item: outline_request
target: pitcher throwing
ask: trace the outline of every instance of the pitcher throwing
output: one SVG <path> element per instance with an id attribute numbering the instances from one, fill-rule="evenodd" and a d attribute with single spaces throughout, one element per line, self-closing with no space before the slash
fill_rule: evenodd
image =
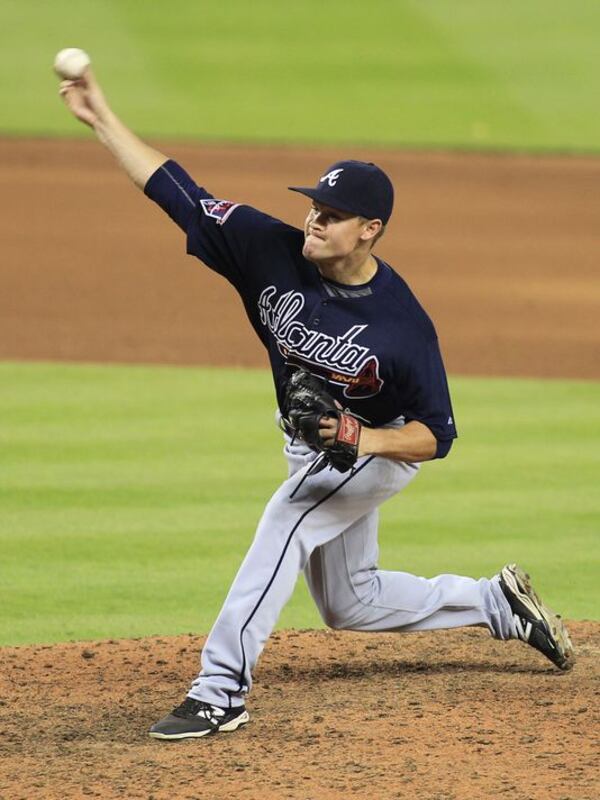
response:
<path id="1" fill-rule="evenodd" d="M 446 457 L 457 434 L 444 368 L 433 324 L 401 276 L 372 252 L 392 214 L 393 188 L 388 177 L 376 164 L 344 159 L 322 170 L 313 187 L 288 187 L 311 200 L 302 231 L 247 205 L 216 198 L 199 186 L 181 166 L 141 141 L 112 113 L 89 67 L 79 80 L 62 82 L 60 93 L 74 115 L 92 128 L 136 185 L 161 206 L 186 235 L 188 252 L 225 277 L 241 295 L 249 320 L 268 353 L 274 380 L 289 474 L 266 506 L 252 543 L 201 653 L 201 670 L 180 706 L 151 727 L 150 735 L 160 739 L 181 739 L 234 730 L 250 720 L 245 704 L 257 660 L 302 571 L 325 624 L 340 630 L 409 632 L 477 625 L 486 627 L 497 639 L 519 638 L 541 652 L 559 668 L 567 671 L 573 664 L 573 650 L 563 622 L 541 602 L 524 571 L 512 563 L 489 580 L 443 574 L 431 579 L 378 569 L 378 506 L 407 486 L 418 474 L 421 462 Z"/>

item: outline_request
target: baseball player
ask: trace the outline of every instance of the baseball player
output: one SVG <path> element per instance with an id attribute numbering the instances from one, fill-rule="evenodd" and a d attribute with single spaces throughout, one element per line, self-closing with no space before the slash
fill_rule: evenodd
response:
<path id="1" fill-rule="evenodd" d="M 325 624 L 337 629 L 408 632 L 477 625 L 486 627 L 497 639 L 518 638 L 540 651 L 561 670 L 573 666 L 573 649 L 563 622 L 536 595 L 525 572 L 512 563 L 488 580 L 444 574 L 430 579 L 378 569 L 378 506 L 407 486 L 418 474 L 421 462 L 447 456 L 457 433 L 445 373 L 433 324 L 403 279 L 372 251 L 392 213 L 393 187 L 387 175 L 373 163 L 344 160 L 327 167 L 311 187 L 289 187 L 310 200 L 303 231 L 246 205 L 216 198 L 199 186 L 181 166 L 141 141 L 111 111 L 90 69 L 81 80 L 62 82 L 60 93 L 74 115 L 92 128 L 136 185 L 171 217 L 187 236 L 187 252 L 226 278 L 240 294 L 252 327 L 269 353 L 289 474 L 267 504 L 253 540 L 201 653 L 201 670 L 181 704 L 152 727 L 149 735 L 161 739 L 182 739 L 238 729 L 250 720 L 245 705 L 257 659 L 302 571 Z"/>

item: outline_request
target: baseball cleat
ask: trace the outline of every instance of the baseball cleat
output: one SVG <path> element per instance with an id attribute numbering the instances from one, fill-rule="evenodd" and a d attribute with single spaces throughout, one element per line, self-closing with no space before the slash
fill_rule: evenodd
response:
<path id="1" fill-rule="evenodd" d="M 148 734 L 154 738 L 170 740 L 178 740 L 186 738 L 197 738 L 221 732 L 230 732 L 247 723 L 250 718 L 244 706 L 226 709 L 187 697 L 181 705 L 176 708 L 168 715 L 152 726 Z"/>
<path id="2" fill-rule="evenodd" d="M 532 587 L 529 575 L 515 564 L 509 564 L 500 571 L 500 586 L 513 612 L 513 619 L 516 629 L 516 637 L 538 650 L 562 670 L 571 670 L 575 661 L 573 647 L 565 626 L 560 616 L 556 614 L 543 603 Z"/>

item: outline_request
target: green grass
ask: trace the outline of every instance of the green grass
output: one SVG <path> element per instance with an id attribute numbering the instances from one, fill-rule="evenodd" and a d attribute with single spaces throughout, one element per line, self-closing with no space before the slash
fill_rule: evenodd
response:
<path id="1" fill-rule="evenodd" d="M 280 436 L 273 423 L 272 378 L 264 371 L 187 368 L 0 363 L 0 644 L 9 644 L 208 631 L 248 545 L 267 498 L 284 476 Z M 600 383 L 454 378 L 452 386 L 461 435 L 448 460 L 425 465 L 416 482 L 382 508 L 381 567 L 429 575 L 445 572 L 492 575 L 503 562 L 516 558 L 534 571 L 537 585 L 570 617 L 600 617 L 598 528 L 600 522 L 598 436 L 600 429 Z M 321 624 L 302 580 L 280 621 L 280 627 L 309 627 Z"/>
<path id="2" fill-rule="evenodd" d="M 53 0 L 3 0 L 0 9 L 0 93 L 3 99 L 0 132 L 18 134 L 82 135 L 85 131 L 59 105 L 51 64 L 55 53 L 64 46 L 81 46 L 91 53 L 99 75 L 117 111 L 139 132 L 149 136 L 310 143 L 370 143 L 386 146 L 579 150 L 599 151 L 600 119 L 597 101 L 600 85 L 600 50 L 596 43 L 600 22 L 600 4 L 586 0 L 505 0 L 501 3 L 484 0 L 343 0 L 282 2 L 278 0 L 230 0 L 226 3 L 191 3 L 187 0 L 170 0 L 169 4 L 136 0 Z"/>

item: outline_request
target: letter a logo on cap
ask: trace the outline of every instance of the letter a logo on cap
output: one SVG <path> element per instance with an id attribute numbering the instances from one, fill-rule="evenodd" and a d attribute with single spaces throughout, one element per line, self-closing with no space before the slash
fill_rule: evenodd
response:
<path id="1" fill-rule="evenodd" d="M 336 184 L 341 172 L 345 170 L 342 168 L 331 170 L 331 171 L 319 179 L 321 183 L 326 181 L 330 187 L 334 187 Z"/>

